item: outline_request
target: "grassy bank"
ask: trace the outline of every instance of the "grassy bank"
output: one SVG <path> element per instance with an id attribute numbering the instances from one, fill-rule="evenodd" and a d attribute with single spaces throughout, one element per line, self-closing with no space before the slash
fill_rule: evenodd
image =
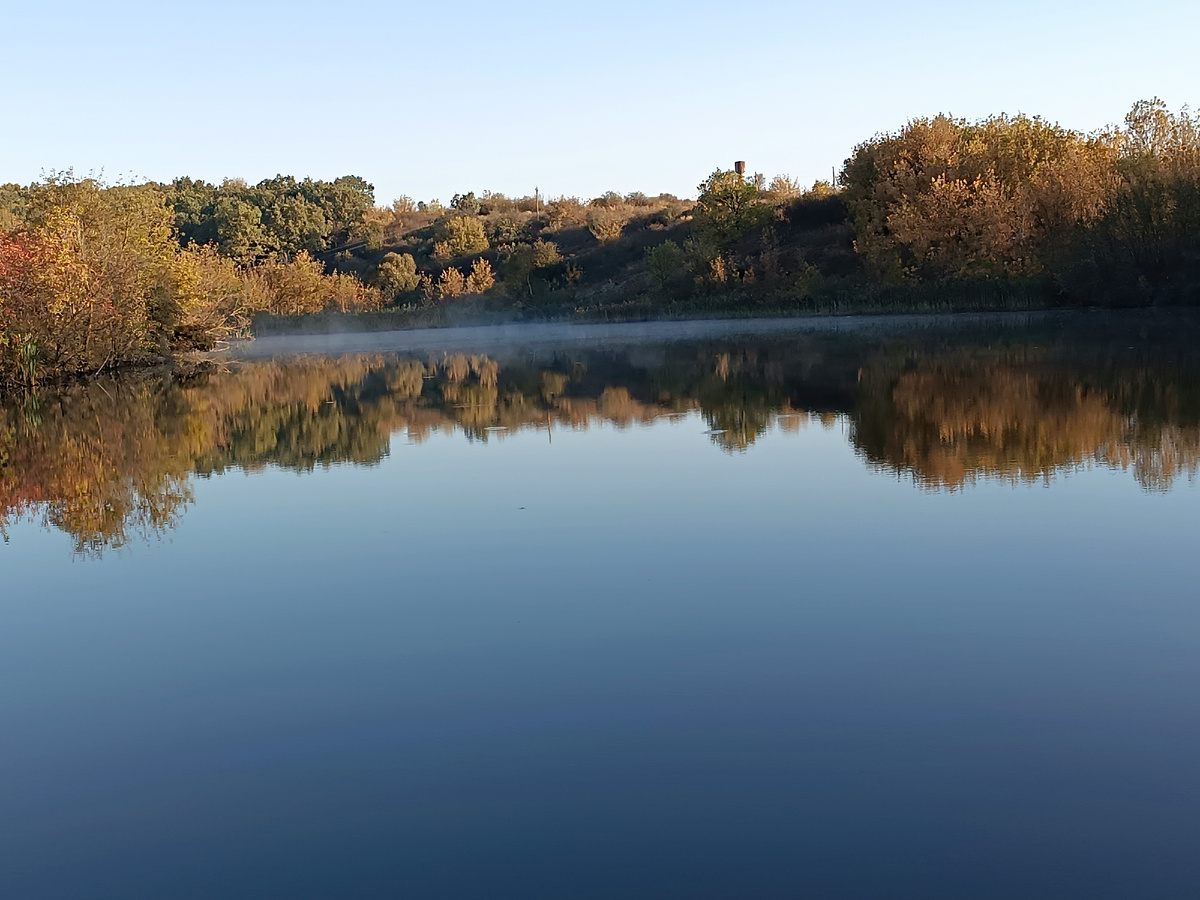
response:
<path id="1" fill-rule="evenodd" d="M 593 307 L 559 306 L 522 307 L 500 306 L 483 297 L 451 305 L 394 308 L 362 313 L 327 312 L 298 316 L 258 315 L 250 327 L 254 336 L 400 330 L 530 322 L 625 322 L 731 318 L 794 317 L 833 315 L 868 315 L 1039 310 L 1078 306 L 1043 279 L 1014 282 L 942 283 L 914 288 L 851 283 L 827 284 L 820 295 L 799 298 L 787 292 L 736 292 L 665 302 L 650 295 Z"/>

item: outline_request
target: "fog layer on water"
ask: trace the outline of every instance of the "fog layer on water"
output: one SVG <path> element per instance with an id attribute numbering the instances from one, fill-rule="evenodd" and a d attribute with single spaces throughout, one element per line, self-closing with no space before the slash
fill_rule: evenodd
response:
<path id="1" fill-rule="evenodd" d="M 240 359 L 258 359 L 310 353 L 334 354 L 364 352 L 475 352 L 550 346 L 619 346 L 629 344 L 811 333 L 888 334 L 928 331 L 953 331 L 966 328 L 1005 329 L 1035 322 L 1046 323 L 1062 319 L 1062 314 L 1034 312 L 1002 312 L 985 314 L 856 316 L 817 316 L 805 318 L 728 319 L 615 323 L 523 323 L 372 332 L 336 330 L 318 334 L 274 335 L 233 344 L 231 356 Z"/>

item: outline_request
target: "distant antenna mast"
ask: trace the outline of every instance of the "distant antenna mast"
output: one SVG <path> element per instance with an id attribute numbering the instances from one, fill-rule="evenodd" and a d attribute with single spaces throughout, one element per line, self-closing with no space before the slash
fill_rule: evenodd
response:
<path id="1" fill-rule="evenodd" d="M 535 218 L 540 222 L 540 199 L 539 188 L 535 185 Z"/>

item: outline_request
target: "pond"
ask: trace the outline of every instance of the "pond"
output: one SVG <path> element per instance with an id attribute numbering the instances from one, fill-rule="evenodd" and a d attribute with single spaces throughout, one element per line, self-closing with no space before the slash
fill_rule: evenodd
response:
<path id="1" fill-rule="evenodd" d="M 1180 313 L 1065 314 L 484 329 L 266 340 L 236 348 L 200 374 L 131 373 L 4 400 L 0 416 L 0 892 L 5 898 L 466 897 L 1194 897 L 1200 890 L 1200 487 L 1200 319 Z"/>

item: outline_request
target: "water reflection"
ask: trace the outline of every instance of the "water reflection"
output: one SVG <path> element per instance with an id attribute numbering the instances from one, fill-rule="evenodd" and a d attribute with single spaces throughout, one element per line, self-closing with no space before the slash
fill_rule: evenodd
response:
<path id="1" fill-rule="evenodd" d="M 600 422 L 622 428 L 690 414 L 704 418 L 706 438 L 728 453 L 745 453 L 768 431 L 789 434 L 812 422 L 827 427 L 842 419 L 856 451 L 871 467 L 909 477 L 926 489 L 954 491 L 985 477 L 1023 483 L 1098 464 L 1128 471 L 1147 490 L 1163 490 L 1196 473 L 1200 455 L 1200 380 L 1185 337 L 1174 328 L 1171 342 L 1143 332 L 1132 347 L 1126 333 L 1084 339 L 1024 332 L 986 340 L 963 333 L 865 338 L 816 334 L 539 353 L 443 354 L 422 358 L 385 354 L 308 357 L 240 364 L 186 379 L 134 375 L 75 385 L 53 393 L 10 398 L 0 406 L 0 530 L 18 518 L 33 518 L 73 536 L 79 551 L 96 551 L 170 529 L 192 501 L 191 480 L 235 468 L 254 472 L 268 465 L 301 471 L 337 463 L 371 465 L 384 458 L 396 436 L 419 443 L 438 431 L 454 431 L 473 441 L 492 441 L 524 429 L 586 428 Z"/>
<path id="2" fill-rule="evenodd" d="M 853 441 L 868 460 L 882 468 L 911 475 L 922 487 L 953 489 L 985 477 L 1014 481 L 1046 480 L 1057 473 L 1100 464 L 1129 471 L 1146 490 L 1167 490 L 1180 476 L 1194 477 L 1200 455 L 1197 397 L 1185 397 L 1191 384 L 1171 372 L 1135 367 L 1105 378 L 1082 369 L 1066 368 L 1016 353 L 996 361 L 962 360 L 951 362 L 930 361 L 899 373 L 882 368 L 866 371 L 854 415 Z"/>

